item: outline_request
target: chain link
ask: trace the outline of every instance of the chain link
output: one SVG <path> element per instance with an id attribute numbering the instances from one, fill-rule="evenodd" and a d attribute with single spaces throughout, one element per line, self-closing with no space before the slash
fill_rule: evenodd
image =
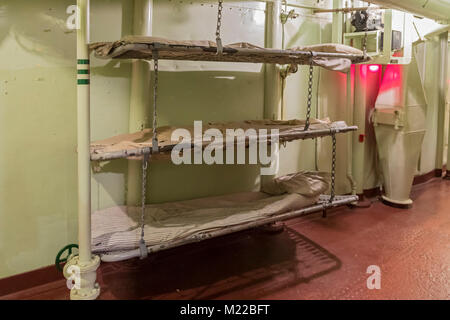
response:
<path id="1" fill-rule="evenodd" d="M 220 55 L 223 53 L 223 48 L 221 39 L 220 34 L 222 18 L 223 2 L 223 0 L 219 0 L 218 3 L 217 25 L 216 30 L 216 38 L 217 50 L 217 54 Z"/>
<path id="2" fill-rule="evenodd" d="M 154 70 L 154 76 L 153 91 L 154 95 L 153 100 L 153 122 L 152 131 L 153 135 L 152 140 L 152 152 L 155 152 L 154 153 L 158 152 L 158 147 L 157 130 L 156 132 L 157 124 L 157 100 L 158 84 L 158 80 L 159 62 L 158 64 L 159 53 L 157 50 L 153 50 Z"/>
<path id="3" fill-rule="evenodd" d="M 142 180 L 141 191 L 142 189 L 141 198 L 141 231 L 140 244 L 141 258 L 143 258 L 147 257 L 148 252 L 145 243 L 144 237 L 145 231 L 144 233 L 145 221 L 145 213 L 146 195 L 147 189 L 146 191 L 147 181 L 147 176 L 148 162 L 149 154 L 145 154 L 143 157 L 142 164 Z"/>
<path id="4" fill-rule="evenodd" d="M 148 253 L 145 243 L 144 237 L 145 233 L 144 231 L 145 223 L 145 210 L 147 186 L 147 171 L 148 167 L 149 153 L 143 154 L 142 165 L 142 180 L 141 191 L 142 189 L 141 198 L 141 231 L 140 242 L 139 242 L 141 254 L 141 259 L 147 257 Z M 158 50 L 154 49 L 153 50 L 152 54 L 154 62 L 154 74 L 153 91 L 154 95 L 153 100 L 153 120 L 152 131 L 153 135 L 152 140 L 152 153 L 158 152 L 158 147 L 157 130 L 156 132 L 157 124 L 157 103 L 158 81 L 158 76 L 159 66 L 158 62 L 159 54 Z"/>
<path id="5" fill-rule="evenodd" d="M 367 30 L 364 35 L 363 42 L 362 44 L 364 57 L 365 59 L 367 56 L 367 39 L 368 37 Z"/>
<path id="6" fill-rule="evenodd" d="M 336 152 L 337 146 L 336 135 L 334 132 L 332 135 L 332 157 L 331 176 L 331 184 L 330 199 L 330 203 L 332 203 L 335 197 L 335 185 L 336 165 Z"/>
<path id="7" fill-rule="evenodd" d="M 313 63 L 312 54 L 311 52 L 311 57 L 309 69 L 309 76 L 308 89 L 308 93 L 307 108 L 306 119 L 304 129 L 304 131 L 307 131 L 309 129 L 310 123 L 311 109 L 312 101 L 312 97 L 313 77 L 313 73 L 314 69 L 313 68 Z"/>
<path id="8" fill-rule="evenodd" d="M 148 155 L 144 155 L 142 161 L 142 182 L 141 191 L 142 189 L 141 198 L 141 241 L 144 237 L 145 215 L 146 192 L 147 180 L 148 159 Z"/>

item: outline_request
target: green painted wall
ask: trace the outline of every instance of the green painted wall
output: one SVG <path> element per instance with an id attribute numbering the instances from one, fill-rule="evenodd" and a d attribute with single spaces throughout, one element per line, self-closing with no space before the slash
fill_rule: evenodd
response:
<path id="1" fill-rule="evenodd" d="M 75 2 L 71 0 L 53 0 L 31 1 L 24 0 L 4 1 L 0 3 L 0 210 L 0 278 L 50 265 L 56 253 L 64 244 L 77 242 L 76 145 L 76 68 L 75 33 L 65 28 L 66 8 Z M 126 122 L 121 119 L 128 119 L 129 81 L 130 67 L 124 64 L 118 68 L 94 62 L 93 68 L 92 123 L 96 123 L 92 138 L 98 138 L 127 130 Z M 130 32 L 131 22 L 129 13 L 132 8 L 132 1 L 116 1 L 94 0 L 92 10 L 93 39 L 114 39 Z M 123 190 L 114 188 L 121 175 L 100 176 L 94 178 L 105 186 L 106 193 L 101 191 L 98 184 L 93 184 L 93 190 L 102 196 L 93 197 L 93 205 L 112 203 L 123 196 Z M 107 27 L 101 27 L 104 17 L 114 17 L 119 22 Z M 121 19 L 124 11 L 126 19 Z"/>

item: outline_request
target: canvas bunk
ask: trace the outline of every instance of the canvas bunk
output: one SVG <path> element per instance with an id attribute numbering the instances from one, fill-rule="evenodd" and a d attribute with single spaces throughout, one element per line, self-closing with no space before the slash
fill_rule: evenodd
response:
<path id="1" fill-rule="evenodd" d="M 305 130 L 305 120 L 255 120 L 235 122 L 220 122 L 210 123 L 203 126 L 202 134 L 210 128 L 219 129 L 223 134 L 223 138 L 219 140 L 200 142 L 196 143 L 194 139 L 194 133 L 193 126 L 182 126 L 176 127 L 166 126 L 157 128 L 158 153 L 167 154 L 177 145 L 187 148 L 194 148 L 198 144 L 200 148 L 213 144 L 224 147 L 227 139 L 226 130 L 247 129 L 255 129 L 256 135 L 248 135 L 234 138 L 234 144 L 238 145 L 242 143 L 248 145 L 250 141 L 258 142 L 267 141 L 270 143 L 271 139 L 276 139 L 281 143 L 303 139 L 310 139 L 327 136 L 338 133 L 343 133 L 353 131 L 358 128 L 354 126 L 349 126 L 343 121 L 330 122 L 328 119 L 322 120 L 311 119 L 309 129 Z M 104 161 L 125 158 L 134 158 L 152 153 L 153 134 L 151 129 L 144 129 L 134 133 L 120 135 L 97 141 L 91 142 L 90 153 L 90 157 L 92 161 Z M 190 132 L 191 140 L 182 144 L 177 141 L 171 141 L 171 134 L 177 129 L 184 129 Z M 265 129 L 268 133 L 265 135 L 257 134 L 259 129 Z M 278 133 L 270 133 L 274 129 L 278 130 Z"/>
<path id="2" fill-rule="evenodd" d="M 353 63 L 359 63 L 368 61 L 369 57 L 359 50 L 350 46 L 339 44 L 320 44 L 283 50 L 263 48 L 244 42 L 227 45 L 222 48 L 218 47 L 216 42 L 208 41 L 190 41 L 168 40 L 163 38 L 139 36 L 128 36 L 118 41 L 93 43 L 89 48 L 94 51 L 96 57 L 103 59 L 142 59 L 153 60 L 156 53 L 158 59 L 163 60 L 215 61 L 220 62 L 274 63 L 279 64 L 310 65 L 321 66 L 336 71 L 344 71 Z"/>
<path id="3" fill-rule="evenodd" d="M 133 139 L 133 134 L 119 137 L 111 137 L 112 141 L 129 142 L 125 148 L 106 151 L 104 142 L 89 142 L 89 72 L 78 72 L 78 106 L 79 222 L 79 255 L 69 257 L 65 269 L 65 277 L 70 278 L 67 266 L 75 265 L 82 266 L 81 274 L 85 282 L 81 289 L 71 290 L 71 299 L 92 299 L 99 295 L 99 288 L 95 281 L 95 271 L 99 264 L 98 256 L 92 254 L 90 199 L 90 161 L 103 161 L 140 156 L 142 163 L 142 198 L 140 223 L 139 227 L 141 231 L 139 247 L 108 253 L 100 250 L 103 261 L 115 261 L 138 257 L 144 258 L 149 253 L 215 237 L 321 211 L 325 213 L 327 209 L 352 203 L 358 200 L 356 195 L 343 196 L 335 195 L 336 139 L 336 134 L 354 131 L 358 128 L 341 122 L 320 124 L 311 118 L 311 101 L 312 81 L 309 86 L 307 117 L 302 122 L 289 126 L 288 130 L 280 130 L 278 137 L 281 142 L 328 136 L 332 137 L 332 166 L 330 176 L 330 194 L 317 196 L 315 201 L 305 207 L 273 215 L 263 216 L 247 222 L 206 231 L 199 231 L 180 239 L 176 239 L 147 246 L 144 237 L 146 202 L 146 183 L 149 158 L 157 154 L 168 152 L 176 145 L 170 141 L 164 145 L 158 140 L 157 121 L 157 101 L 158 63 L 159 59 L 271 63 L 286 64 L 308 64 L 311 78 L 313 66 L 320 66 L 334 70 L 348 68 L 350 64 L 363 62 L 368 60 L 366 53 L 349 47 L 327 45 L 314 48 L 283 50 L 266 49 L 242 43 L 228 46 L 222 46 L 220 36 L 221 13 L 223 0 L 219 0 L 216 43 L 201 41 L 179 42 L 162 39 L 137 37 L 125 38 L 120 41 L 87 45 L 88 23 L 87 25 L 88 0 L 78 0 L 81 16 L 81 27 L 78 31 L 78 69 L 88 68 L 90 51 L 94 50 L 97 57 L 109 59 L 150 59 L 154 61 L 154 75 L 153 125 L 151 129 L 146 129 L 141 134 L 149 134 L 146 141 L 137 145 Z M 114 143 L 106 143 L 107 147 L 115 146 Z M 325 51 L 330 47 L 335 49 L 330 52 Z"/>

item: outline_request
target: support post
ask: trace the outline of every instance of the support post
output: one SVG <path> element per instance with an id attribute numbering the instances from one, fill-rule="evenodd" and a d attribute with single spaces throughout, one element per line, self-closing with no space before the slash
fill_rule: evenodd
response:
<path id="1" fill-rule="evenodd" d="M 280 117 L 281 107 L 281 80 L 279 66 L 275 64 L 265 64 L 265 69 L 264 112 L 264 118 L 276 120 Z M 281 12 L 281 0 L 277 0 L 266 4 L 266 28 L 265 43 L 267 48 L 282 49 L 282 27 L 280 18 Z"/>
<path id="2" fill-rule="evenodd" d="M 352 159 L 353 152 L 353 148 L 354 132 L 348 133 L 347 142 L 347 178 L 349 181 L 352 195 L 356 195 L 356 185 L 355 181 L 353 177 L 353 157 Z M 347 112 L 347 125 L 352 126 L 354 123 L 353 115 L 354 117 L 354 103 L 353 88 L 354 88 L 352 80 L 352 70 L 347 73 L 346 80 L 347 80 L 346 85 Z"/>
<path id="3" fill-rule="evenodd" d="M 447 89 L 448 49 L 448 30 L 439 35 L 440 50 L 439 51 L 440 54 L 439 59 L 439 82 L 438 91 L 439 89 L 438 98 L 438 129 L 437 150 L 436 161 L 437 169 L 443 170 L 444 142 L 445 121 L 446 103 Z M 450 172 L 449 157 L 447 156 L 446 174 L 446 178 L 450 178 Z M 449 130 L 449 137 L 450 135 L 450 128 Z M 449 150 L 446 151 L 450 154 Z"/>
<path id="4" fill-rule="evenodd" d="M 70 298 L 74 300 L 85 300 L 96 299 L 100 293 L 100 289 L 96 281 L 96 271 L 100 263 L 99 257 L 91 254 L 91 183 L 90 147 L 90 68 L 88 43 L 89 41 L 89 0 L 77 0 L 78 9 L 77 20 L 78 24 L 77 33 L 77 128 L 77 138 L 78 146 L 77 150 L 78 164 L 78 227 L 79 255 L 71 258 L 64 267 L 64 275 L 68 278 L 75 280 L 75 284 L 72 288 L 70 294 Z"/>
<path id="5" fill-rule="evenodd" d="M 364 172 L 365 144 L 365 139 L 361 141 L 358 137 L 364 137 L 366 128 L 366 95 L 367 97 L 366 79 L 362 78 L 361 73 L 361 67 L 368 67 L 364 65 L 357 65 L 355 68 L 354 106 L 353 113 L 353 125 L 358 126 L 358 130 L 354 132 L 353 136 L 352 157 L 352 171 L 355 184 L 356 194 L 363 194 Z"/>
<path id="6" fill-rule="evenodd" d="M 281 113 L 281 99 L 282 91 L 281 84 L 280 67 L 275 64 L 265 64 L 264 109 L 264 118 L 268 119 L 279 120 Z M 272 2 L 266 2 L 266 14 L 265 37 L 265 46 L 269 48 L 282 49 L 282 26 L 280 18 L 282 5 L 281 0 L 275 0 Z M 261 188 L 263 188 L 267 183 L 273 179 L 275 175 L 263 175 L 261 178 Z M 279 158 L 278 152 L 276 158 L 276 168 L 278 168 Z"/>
<path id="7" fill-rule="evenodd" d="M 280 67 L 275 64 L 265 64 L 264 68 L 264 118 L 268 119 L 279 120 L 281 113 L 281 84 Z M 265 43 L 267 48 L 281 49 L 283 42 L 282 36 L 281 15 L 281 0 L 275 0 L 272 2 L 266 2 L 266 36 Z M 268 182 L 272 180 L 275 175 L 265 175 L 261 177 L 261 187 L 263 188 Z M 278 168 L 279 158 L 279 153 L 277 153 L 275 166 Z M 277 148 L 279 146 L 273 146 Z"/>
<path id="8" fill-rule="evenodd" d="M 147 61 L 139 60 L 134 60 L 132 63 L 130 95 L 129 124 L 129 132 L 131 133 L 142 130 L 149 127 L 151 122 L 149 109 L 150 101 L 150 66 Z M 152 24 L 153 0 L 135 0 L 134 6 L 134 16 L 133 33 L 136 35 L 151 36 L 152 32 Z M 141 187 L 140 180 L 141 165 L 140 161 L 128 160 L 128 167 L 126 201 L 127 206 L 140 204 Z"/>
<path id="9" fill-rule="evenodd" d="M 344 26 L 343 19 L 344 15 L 342 11 L 333 11 L 332 16 L 332 42 L 335 43 L 341 43 L 343 42 L 343 38 Z M 342 8 L 343 4 L 343 0 L 333 0 L 333 9 L 337 9 Z"/>

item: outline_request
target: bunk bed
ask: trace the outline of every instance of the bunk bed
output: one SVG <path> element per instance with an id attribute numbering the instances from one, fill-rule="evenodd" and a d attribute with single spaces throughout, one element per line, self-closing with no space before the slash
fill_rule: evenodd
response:
<path id="1" fill-rule="evenodd" d="M 92 43 L 89 47 L 96 57 L 103 59 L 135 59 L 154 60 L 154 80 L 153 123 L 152 127 L 133 133 L 121 135 L 90 143 L 90 161 L 106 161 L 123 158 L 142 160 L 142 195 L 140 211 L 140 219 L 136 214 L 138 207 L 112 207 L 94 213 L 93 251 L 102 254 L 102 261 L 114 261 L 138 257 L 144 258 L 151 252 L 213 237 L 323 210 L 325 216 L 327 208 L 353 203 L 359 199 L 355 195 L 336 196 L 335 189 L 336 134 L 358 130 L 356 126 L 349 126 L 343 121 L 331 122 L 327 119 L 319 120 L 310 118 L 311 98 L 311 82 L 309 90 L 307 114 L 305 120 L 249 120 L 231 123 L 210 123 L 203 127 L 203 131 L 212 128 L 218 128 L 223 132 L 227 129 L 278 129 L 277 135 L 237 137 L 233 142 L 237 145 L 243 143 L 247 145 L 252 139 L 258 141 L 266 140 L 269 144 L 274 137 L 281 143 L 297 140 L 329 136 L 333 138 L 332 171 L 321 193 L 329 191 L 330 195 L 319 194 L 306 198 L 303 194 L 295 192 L 287 192 L 282 196 L 262 191 L 247 196 L 251 199 L 258 198 L 254 203 L 255 207 L 244 209 L 238 200 L 246 195 L 240 194 L 228 195 L 214 200 L 207 198 L 197 199 L 198 207 L 188 209 L 183 216 L 177 215 L 187 231 L 193 222 L 198 226 L 193 231 L 184 233 L 185 237 L 171 237 L 171 228 L 165 225 L 163 221 L 174 223 L 170 210 L 161 209 L 167 207 L 183 208 L 183 202 L 148 206 L 146 202 L 147 167 L 150 158 L 170 153 L 180 141 L 171 141 L 171 133 L 176 129 L 184 128 L 193 134 L 192 126 L 170 127 L 157 127 L 157 111 L 158 61 L 163 59 L 176 60 L 265 63 L 285 65 L 309 65 L 311 76 L 314 65 L 336 71 L 347 72 L 352 64 L 365 62 L 371 59 L 362 51 L 342 44 L 323 44 L 282 50 L 262 48 L 248 43 L 237 43 L 223 46 L 218 28 L 216 41 L 184 41 L 142 36 L 127 36 L 118 41 Z M 273 205 L 272 200 L 279 204 L 293 197 L 302 199 L 297 203 L 279 207 L 272 211 L 262 210 L 265 214 L 260 214 L 257 209 L 261 202 Z M 226 206 L 213 208 L 220 213 L 212 223 L 210 215 L 205 214 L 208 203 L 226 201 Z M 195 148 L 196 143 L 194 139 L 184 143 L 185 148 Z M 151 215 L 152 209 L 166 213 L 163 215 Z M 224 147 L 226 139 L 213 142 Z M 159 233 L 159 243 L 156 237 L 145 235 Z M 302 179 L 305 173 L 297 173 L 296 177 Z M 233 219 L 237 216 L 244 216 L 245 220 Z M 219 1 L 219 17 L 222 1 Z M 204 213 L 201 220 L 197 214 Z M 199 148 L 205 148 L 203 141 Z M 234 205 L 241 209 L 234 211 Z"/>
<path id="2" fill-rule="evenodd" d="M 156 130 L 156 139 L 158 142 L 158 154 L 168 154 L 177 144 L 183 148 L 194 148 L 198 144 L 202 149 L 207 145 L 215 145 L 224 148 L 227 140 L 227 132 L 228 128 L 234 132 L 238 129 L 246 130 L 251 129 L 255 130 L 256 135 L 235 136 L 233 140 L 235 145 L 244 144 L 248 147 L 249 141 L 260 142 L 267 141 L 270 143 L 273 138 L 279 141 L 277 142 L 283 143 L 295 140 L 321 137 L 330 135 L 334 133 L 343 133 L 356 130 L 356 126 L 349 126 L 343 121 L 332 122 L 328 119 L 319 120 L 311 119 L 309 129 L 305 131 L 305 125 L 306 121 L 295 119 L 293 120 L 250 120 L 234 122 L 212 122 L 202 126 L 202 136 L 208 129 L 219 129 L 222 133 L 224 138 L 212 141 L 203 141 L 197 144 L 194 138 L 194 126 L 182 126 L 174 127 L 170 126 L 158 127 Z M 140 156 L 148 154 L 152 154 L 152 148 L 153 136 L 152 129 L 144 129 L 140 131 L 128 134 L 124 134 L 93 142 L 91 143 L 90 152 L 92 161 L 104 161 L 125 158 L 130 158 L 135 159 Z M 182 144 L 178 141 L 173 141 L 171 138 L 173 132 L 178 129 L 186 129 L 190 134 L 191 140 Z M 263 135 L 256 133 L 260 130 L 266 130 L 267 134 Z M 274 133 L 270 130 L 278 130 Z"/>
<path id="3" fill-rule="evenodd" d="M 70 291 L 73 299 L 95 299 L 99 293 L 99 288 L 95 281 L 95 271 L 101 261 L 92 252 L 100 254 L 103 261 L 118 261 L 136 257 L 145 258 L 149 253 L 215 237 L 321 211 L 325 217 L 327 209 L 352 203 L 359 199 L 356 195 L 335 195 L 336 154 L 337 150 L 336 135 L 357 130 L 356 126 L 349 126 L 343 121 L 316 120 L 311 118 L 312 84 L 313 66 L 346 72 L 351 64 L 365 62 L 370 59 L 365 52 L 347 46 L 327 44 L 284 50 L 267 49 L 244 43 L 222 46 L 220 35 L 222 0 L 219 0 L 216 41 L 174 41 L 151 37 L 127 37 L 115 42 L 103 42 L 83 46 L 88 28 L 83 26 L 78 32 L 78 67 L 82 69 L 78 74 L 78 103 L 79 231 L 80 255 L 68 257 L 64 270 L 66 278 L 71 278 L 67 268 L 73 265 L 81 266 L 81 275 L 86 282 L 83 288 Z M 209 127 L 235 128 L 245 126 L 280 130 L 276 137 L 282 143 L 297 140 L 330 136 L 332 140 L 332 161 L 330 173 L 302 172 L 275 178 L 258 192 L 229 195 L 163 204 L 147 205 L 146 196 L 147 173 L 149 158 L 170 152 L 178 142 L 168 138 L 174 127 L 157 127 L 158 63 L 159 59 L 265 63 L 291 65 L 295 71 L 298 64 L 309 65 L 309 82 L 306 118 L 302 120 L 279 121 L 267 120 L 251 120 L 238 123 L 210 123 Z M 92 49 L 97 57 L 107 59 L 139 59 L 154 60 L 153 92 L 153 126 L 139 132 L 117 136 L 94 142 L 89 142 L 89 55 Z M 140 159 L 142 163 L 142 195 L 140 208 L 120 206 L 94 212 L 91 216 L 90 207 L 90 171 L 87 162 L 111 161 L 122 158 Z M 88 12 L 85 0 L 78 0 L 82 11 Z M 271 142 L 274 135 L 256 137 Z M 195 148 L 195 141 L 189 141 L 187 147 Z M 244 137 L 242 142 L 247 143 L 251 137 Z"/>
<path id="4" fill-rule="evenodd" d="M 282 50 L 264 48 L 248 43 L 243 42 L 227 45 L 222 47 L 213 41 L 171 40 L 157 37 L 137 36 L 128 36 L 118 41 L 112 42 L 100 42 L 91 44 L 90 49 L 94 51 L 96 57 L 103 59 L 153 59 L 156 52 L 159 59 L 176 60 L 205 61 L 236 62 L 267 63 L 305 65 L 311 64 L 335 71 L 347 72 L 352 63 L 362 63 L 370 59 L 363 51 L 346 45 L 329 43 L 313 45 Z"/>

